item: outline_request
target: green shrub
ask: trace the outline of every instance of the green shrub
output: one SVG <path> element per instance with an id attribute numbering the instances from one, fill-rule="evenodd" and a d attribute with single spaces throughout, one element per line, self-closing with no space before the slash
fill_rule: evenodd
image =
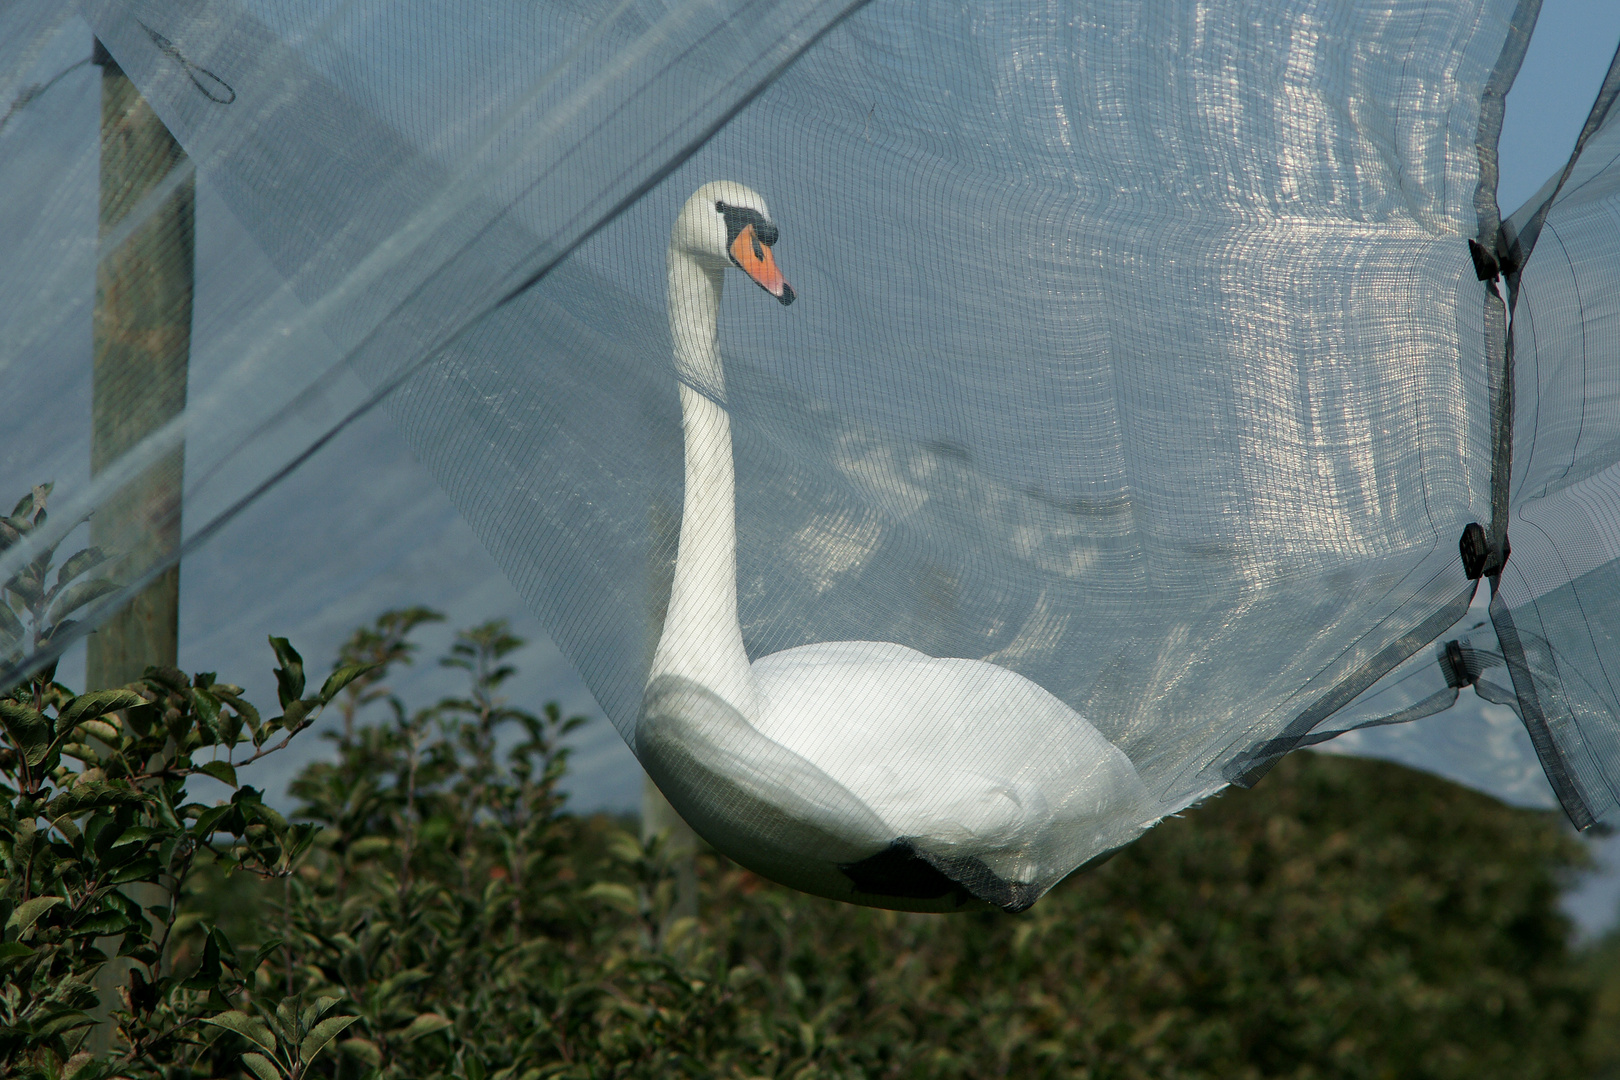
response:
<path id="1" fill-rule="evenodd" d="M 517 640 L 498 622 L 463 632 L 443 662 L 468 680 L 465 694 L 413 708 L 388 689 L 390 672 L 413 659 L 412 630 L 437 615 L 418 609 L 388 614 L 350 639 L 321 693 L 305 696 L 301 659 L 276 641 L 282 716 L 267 721 L 213 677 L 155 671 L 123 696 L 81 695 L 37 680 L 8 697 L 2 835 L 8 925 L 0 952 L 0 1073 L 23 1076 L 464 1078 L 623 1077 L 1576 1077 L 1602 1066 L 1582 1059 L 1598 975 L 1570 951 L 1556 892 L 1582 851 L 1550 815 L 1525 812 L 1398 766 L 1302 754 L 1287 758 L 1254 793 L 1235 792 L 1161 826 L 1100 869 L 1066 882 L 1024 915 L 923 916 L 853 908 L 784 891 L 710 853 L 700 855 L 701 917 L 671 919 L 674 884 L 656 841 L 643 846 L 627 821 L 566 814 L 558 785 L 568 762 L 562 736 L 581 722 L 550 706 L 531 714 L 501 699 Z M 300 808 L 289 825 L 246 786 L 219 807 L 187 802 L 185 780 L 199 771 L 234 782 L 220 762 L 242 763 L 303 729 L 322 706 L 340 714 L 332 759 L 307 766 L 291 788 Z M 96 970 L 115 950 L 127 957 L 111 1055 L 83 1054 Z M 126 892 L 144 882 L 180 899 L 139 905 Z M 80 767 L 55 765 L 71 744 Z"/>
<path id="2" fill-rule="evenodd" d="M 54 680 L 54 663 L 0 696 L 0 969 L 0 1072 L 7 1076 L 101 1076 L 119 1073 L 174 1075 L 169 1063 L 196 1063 L 207 1074 L 242 1060 L 229 1040 L 209 1039 L 203 1021 L 233 1022 L 232 1005 L 264 956 L 242 957 L 219 929 L 197 924 L 195 961 L 181 971 L 173 958 L 187 927 L 175 898 L 202 865 L 269 878 L 286 877 L 317 835 L 315 825 L 291 825 L 250 787 L 237 787 L 235 769 L 283 749 L 363 667 L 336 670 L 315 696 L 305 696 L 301 659 L 286 641 L 273 638 L 282 713 L 266 720 L 241 697 L 242 689 L 203 675 L 152 667 L 135 685 L 77 695 Z M 95 548 L 79 552 L 54 567 L 54 548 L 43 551 L 5 582 L 0 613 L 0 645 L 13 662 L 47 644 L 72 625 L 69 615 L 117 586 L 87 575 L 105 559 Z M 84 1047 L 100 976 L 128 971 L 112 1021 L 124 1049 L 121 1062 L 97 1061 Z M 0 524 L 0 549 L 9 548 L 44 522 L 49 485 L 34 488 Z M 234 787 L 231 800 L 211 807 L 186 800 L 186 780 L 202 773 Z"/>

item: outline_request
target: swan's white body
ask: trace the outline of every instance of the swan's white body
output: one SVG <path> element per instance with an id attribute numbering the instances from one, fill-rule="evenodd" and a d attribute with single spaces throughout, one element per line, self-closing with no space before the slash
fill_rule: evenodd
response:
<path id="1" fill-rule="evenodd" d="M 685 506 L 670 602 L 637 729 L 637 754 L 677 810 L 716 847 L 764 874 L 811 892 L 881 906 L 927 909 L 955 908 L 968 896 L 1020 910 L 1076 866 L 1126 843 L 1163 815 L 1128 759 L 1078 713 L 1036 684 L 1005 668 L 980 660 L 932 657 L 892 642 L 837 642 L 806 645 L 749 662 L 737 617 L 733 467 L 729 420 L 723 408 L 688 384 L 725 392 L 716 331 L 725 267 L 734 261 L 786 304 L 794 298 L 766 249 L 737 240 L 739 221 L 770 222 L 763 199 L 742 185 L 720 182 L 699 188 L 678 217 L 668 253 L 669 311 L 678 369 L 685 441 Z"/>

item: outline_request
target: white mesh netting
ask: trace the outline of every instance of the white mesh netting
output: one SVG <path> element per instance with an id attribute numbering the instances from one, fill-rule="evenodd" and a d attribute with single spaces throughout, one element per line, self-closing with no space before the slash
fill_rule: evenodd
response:
<path id="1" fill-rule="evenodd" d="M 1444 710 L 1465 686 L 1518 709 L 1565 809 L 1582 826 L 1615 811 L 1620 701 L 1608 680 L 1620 552 L 1620 385 L 1614 375 L 1616 192 L 1609 80 L 1567 177 L 1502 226 L 1494 197 L 1502 104 L 1536 21 L 1537 0 L 1026 4 L 490 3 L 477 11 L 374 0 L 21 3 L 0 15 L 0 96 L 7 100 L 70 49 L 80 15 L 185 149 L 185 159 L 88 247 L 52 231 L 51 200 L 94 199 L 96 143 L 43 136 L 72 94 L 40 99 L 0 128 L 7 291 L 0 361 L 22 409 L 8 433 L 15 468 L 63 464 L 49 528 L 0 555 L 2 576 L 184 444 L 186 551 L 379 402 L 681 812 L 726 853 L 783 881 L 829 895 L 894 906 L 953 907 L 970 897 L 1020 909 L 1074 868 L 1231 782 L 1252 782 L 1283 753 L 1363 724 L 1397 723 Z M 81 469 L 91 365 L 69 330 L 89 320 L 96 264 L 194 173 L 251 240 L 213 254 L 183 412 L 90 475 Z M 148 521 L 100 522 L 109 546 L 135 550 Z M 14 658 L 13 673 L 72 642 L 70 635 Z M 1469 618 L 1482 571 L 1496 600 Z M 81 630 L 119 604 L 98 600 Z"/>

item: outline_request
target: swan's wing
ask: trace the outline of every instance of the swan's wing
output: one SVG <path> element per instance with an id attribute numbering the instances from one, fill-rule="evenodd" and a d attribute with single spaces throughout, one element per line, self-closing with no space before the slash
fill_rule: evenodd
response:
<path id="1" fill-rule="evenodd" d="M 868 895 L 845 868 L 882 858 L 895 840 L 885 823 L 849 791 L 807 760 L 757 732 L 732 706 L 702 686 L 679 676 L 663 675 L 648 684 L 636 733 L 636 751 L 644 767 L 680 815 L 713 846 L 759 873 L 804 891 L 853 902 L 922 910 L 953 910 L 966 898 L 942 878 L 943 888 Z"/>
<path id="2" fill-rule="evenodd" d="M 805 647 L 764 658 L 753 666 L 764 706 L 754 725 L 759 733 L 815 765 L 876 813 L 894 833 L 934 858 L 976 857 L 1009 882 L 1041 883 L 1040 892 L 1083 863 L 1130 840 L 1163 814 L 1127 757 L 1079 714 L 1039 686 L 1009 670 L 983 661 L 930 657 L 899 646 L 854 642 Z"/>

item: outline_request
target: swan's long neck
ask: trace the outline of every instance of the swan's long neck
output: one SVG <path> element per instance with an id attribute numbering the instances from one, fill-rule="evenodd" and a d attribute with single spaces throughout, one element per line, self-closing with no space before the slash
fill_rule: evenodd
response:
<path id="1" fill-rule="evenodd" d="M 685 444 L 685 495 L 675 573 L 665 623 L 649 677 L 671 674 L 691 679 L 722 697 L 750 719 L 757 714 L 756 694 L 737 614 L 733 456 L 728 415 L 721 407 L 685 384 L 688 380 L 717 394 L 724 393 L 723 371 L 717 344 L 717 324 L 724 271 L 705 267 L 673 248 L 668 259 L 669 313 L 676 362 L 683 381 L 679 387 Z"/>

